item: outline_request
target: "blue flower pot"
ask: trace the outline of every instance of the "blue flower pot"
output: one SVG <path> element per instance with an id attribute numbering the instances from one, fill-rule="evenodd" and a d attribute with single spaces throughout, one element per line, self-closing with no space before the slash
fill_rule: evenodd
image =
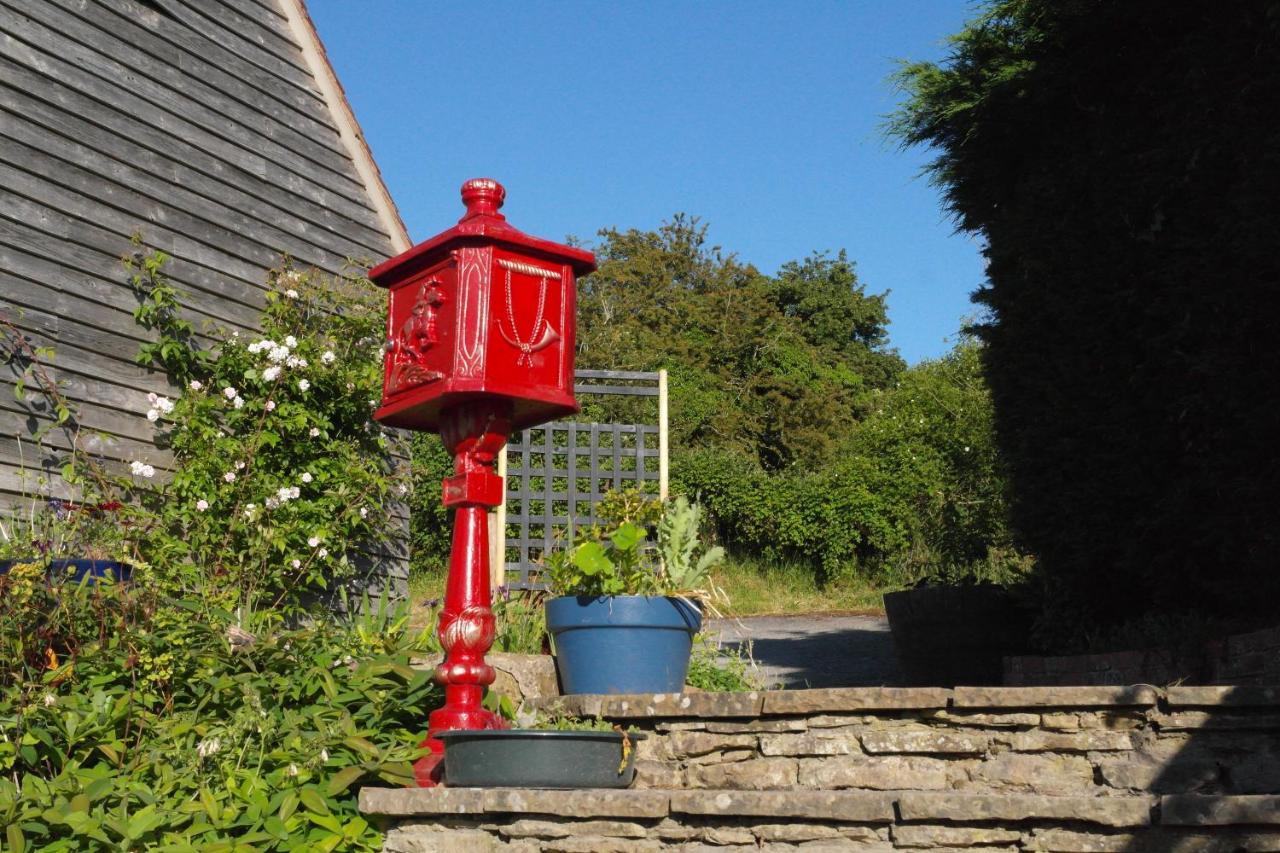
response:
<path id="1" fill-rule="evenodd" d="M 48 564 L 47 575 L 50 581 L 64 581 L 77 584 L 82 582 L 87 586 L 93 586 L 99 581 L 108 578 L 116 582 L 124 582 L 130 580 L 132 567 L 128 564 L 113 560 L 77 559 L 51 559 Z M 42 562 L 42 558 L 0 560 L 0 574 L 6 574 L 14 564 Z"/>
<path id="2" fill-rule="evenodd" d="M 547 629 L 552 636 L 562 691 L 567 694 L 681 693 L 687 675 L 693 637 L 701 627 L 701 611 L 687 600 L 666 597 L 610 596 L 595 597 L 557 597 L 545 603 Z"/>

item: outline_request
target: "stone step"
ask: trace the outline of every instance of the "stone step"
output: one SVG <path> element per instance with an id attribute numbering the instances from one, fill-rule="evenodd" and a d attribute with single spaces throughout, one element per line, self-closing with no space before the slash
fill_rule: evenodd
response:
<path id="1" fill-rule="evenodd" d="M 364 789 L 361 808 L 393 824 L 385 849 L 403 851 L 481 850 L 590 851 L 676 849 L 986 850 L 1101 851 L 1280 851 L 1280 691 L 1271 688 L 1133 687 L 1037 688 L 859 688 L 719 694 L 710 693 L 562 697 L 545 701 L 563 711 L 635 727 L 648 736 L 637 742 L 637 784 L 632 790 Z"/>
<path id="2" fill-rule="evenodd" d="M 661 791 L 657 790 L 397 789 L 364 788 L 359 795 L 363 813 L 395 820 L 384 849 L 391 851 L 497 850 L 501 849 L 609 851 L 766 845 L 778 851 L 823 840 L 830 849 L 885 850 L 956 847 L 1081 853 L 1085 851 L 1280 850 L 1280 796 L 1208 796 L 1198 795 L 1079 797 L 903 791 Z"/>

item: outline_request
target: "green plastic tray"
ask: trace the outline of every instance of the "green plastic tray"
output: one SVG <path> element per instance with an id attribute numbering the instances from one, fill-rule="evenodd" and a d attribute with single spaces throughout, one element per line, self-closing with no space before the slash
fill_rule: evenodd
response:
<path id="1" fill-rule="evenodd" d="M 445 745 L 445 784 L 450 787 L 514 787 L 562 789 L 573 788 L 627 788 L 634 779 L 635 749 L 628 753 L 626 765 L 622 766 L 622 736 L 615 732 L 509 729 L 440 732 L 437 736 Z M 644 735 L 631 734 L 632 742 L 643 739 Z"/>

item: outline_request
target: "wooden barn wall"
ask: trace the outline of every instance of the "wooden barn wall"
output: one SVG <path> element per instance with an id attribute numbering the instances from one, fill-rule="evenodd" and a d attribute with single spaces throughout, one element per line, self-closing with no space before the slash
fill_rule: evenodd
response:
<path id="1" fill-rule="evenodd" d="M 133 364 L 143 334 L 130 316 L 135 304 L 120 262 L 135 232 L 173 258 L 166 269 L 183 293 L 187 315 L 196 323 L 251 331 L 263 299 L 265 274 L 287 252 L 299 264 L 339 272 L 348 258 L 376 263 L 394 253 L 392 239 L 376 212 L 277 0 L 0 0 L 0 310 L 36 342 L 56 348 L 52 371 L 80 411 L 82 424 L 107 436 L 98 448 L 110 460 L 146 459 L 162 469 L 170 460 L 150 443 L 146 393 L 172 393 L 162 376 Z M 41 488 L 18 467 L 38 468 L 42 461 L 28 440 L 35 425 L 13 395 L 14 373 L 5 371 L 0 384 L 0 506 L 21 505 L 24 492 L 62 493 L 56 482 Z M 403 574 L 404 554 L 392 560 L 394 575 Z"/>

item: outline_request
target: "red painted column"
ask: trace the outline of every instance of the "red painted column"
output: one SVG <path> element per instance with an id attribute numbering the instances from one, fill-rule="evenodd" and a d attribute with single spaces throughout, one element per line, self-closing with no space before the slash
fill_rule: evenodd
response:
<path id="1" fill-rule="evenodd" d="M 415 778 L 422 788 L 440 783 L 444 745 L 434 736 L 440 731 L 503 728 L 506 722 L 480 706 L 484 687 L 493 682 L 495 673 L 483 658 L 494 640 L 495 626 L 491 605 L 488 522 L 488 510 L 502 502 L 504 484 L 494 471 L 495 456 L 503 449 L 511 430 L 510 403 L 486 400 L 456 406 L 441 413 L 441 438 L 455 458 L 455 474 L 443 482 L 443 504 L 456 509 L 447 584 L 437 632 L 445 652 L 444 660 L 435 670 L 434 679 L 445 688 L 445 705 L 430 714 L 427 737 L 422 743 L 433 751 L 414 764 Z"/>

